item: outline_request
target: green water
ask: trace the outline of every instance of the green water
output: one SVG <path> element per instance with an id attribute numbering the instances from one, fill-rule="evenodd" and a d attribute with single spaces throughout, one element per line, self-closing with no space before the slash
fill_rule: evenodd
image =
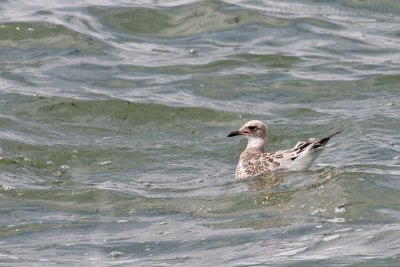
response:
<path id="1" fill-rule="evenodd" d="M 165 1 L 117 1 L 52 2 L 16 0 L 3 2 L 0 7 L 0 266 L 371 266 L 400 266 L 400 108 L 400 5 L 396 0 L 374 1 Z M 252 118 L 267 122 L 269 131 L 268 151 L 288 148 L 302 140 L 342 130 L 307 172 L 283 173 L 235 182 L 234 173 L 239 155 L 245 146 L 245 140 L 226 138 L 227 134 Z"/>

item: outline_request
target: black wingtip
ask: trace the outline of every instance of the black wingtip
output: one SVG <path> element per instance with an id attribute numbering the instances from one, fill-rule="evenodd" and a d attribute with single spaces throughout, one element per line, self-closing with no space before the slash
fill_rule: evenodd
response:
<path id="1" fill-rule="evenodd" d="M 342 130 L 338 131 L 325 137 L 314 143 L 313 147 L 315 148 L 322 147 L 326 145 L 330 139 L 332 137 L 342 132 Z"/>
<path id="2" fill-rule="evenodd" d="M 328 138 L 330 138 L 338 134 L 343 132 L 343 130 L 340 130 L 328 136 Z"/>

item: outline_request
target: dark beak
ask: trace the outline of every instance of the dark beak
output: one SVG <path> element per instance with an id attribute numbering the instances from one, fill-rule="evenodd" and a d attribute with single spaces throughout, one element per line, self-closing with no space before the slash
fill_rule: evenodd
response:
<path id="1" fill-rule="evenodd" d="M 231 133 L 229 133 L 227 137 L 231 137 L 239 135 L 241 135 L 241 133 L 237 130 L 232 131 Z"/>

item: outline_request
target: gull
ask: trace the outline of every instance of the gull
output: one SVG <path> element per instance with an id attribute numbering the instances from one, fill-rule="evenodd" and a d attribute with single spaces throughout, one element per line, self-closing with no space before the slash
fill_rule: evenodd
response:
<path id="1" fill-rule="evenodd" d="M 311 138 L 306 141 L 298 142 L 294 147 L 290 149 L 267 153 L 264 152 L 264 146 L 267 140 L 268 135 L 267 130 L 267 126 L 262 122 L 258 120 L 251 120 L 243 125 L 239 130 L 232 131 L 227 137 L 231 137 L 240 135 L 245 137 L 249 140 L 246 149 L 241 153 L 235 174 L 235 179 L 243 179 L 249 177 L 268 173 L 284 171 L 304 171 L 308 169 L 314 161 L 321 153 L 331 137 L 341 132 L 341 130 L 328 136 L 320 139 Z"/>

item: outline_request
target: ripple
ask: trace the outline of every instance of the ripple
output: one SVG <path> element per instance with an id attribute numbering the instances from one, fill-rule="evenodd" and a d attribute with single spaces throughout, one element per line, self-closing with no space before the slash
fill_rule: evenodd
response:
<path id="1" fill-rule="evenodd" d="M 261 23 L 266 26 L 277 27 L 287 27 L 291 25 L 290 22 L 280 18 L 272 17 L 259 14 L 255 11 L 239 10 L 235 10 L 234 6 L 220 2 L 207 1 L 201 4 L 195 3 L 182 6 L 173 9 L 169 8 L 160 9 L 148 8 L 130 8 L 130 10 L 117 8 L 112 10 L 99 8 L 90 10 L 96 16 L 102 18 L 108 26 L 123 32 L 149 36 L 170 38 L 173 37 L 203 34 L 201 33 L 226 30 L 254 23 Z M 219 8 L 220 4 L 224 7 Z"/>
<path id="2" fill-rule="evenodd" d="M 47 53 L 51 54 L 53 50 L 73 49 L 77 51 L 97 53 L 102 49 L 102 43 L 84 35 L 69 29 L 63 25 L 57 24 L 51 24 L 40 22 L 33 23 L 21 22 L 17 23 L 13 21 L 8 23 L 4 23 L 0 25 L 0 32 L 3 37 L 0 42 L 4 49 L 8 49 L 12 48 L 20 50 L 33 49 L 42 51 L 47 50 Z"/>

